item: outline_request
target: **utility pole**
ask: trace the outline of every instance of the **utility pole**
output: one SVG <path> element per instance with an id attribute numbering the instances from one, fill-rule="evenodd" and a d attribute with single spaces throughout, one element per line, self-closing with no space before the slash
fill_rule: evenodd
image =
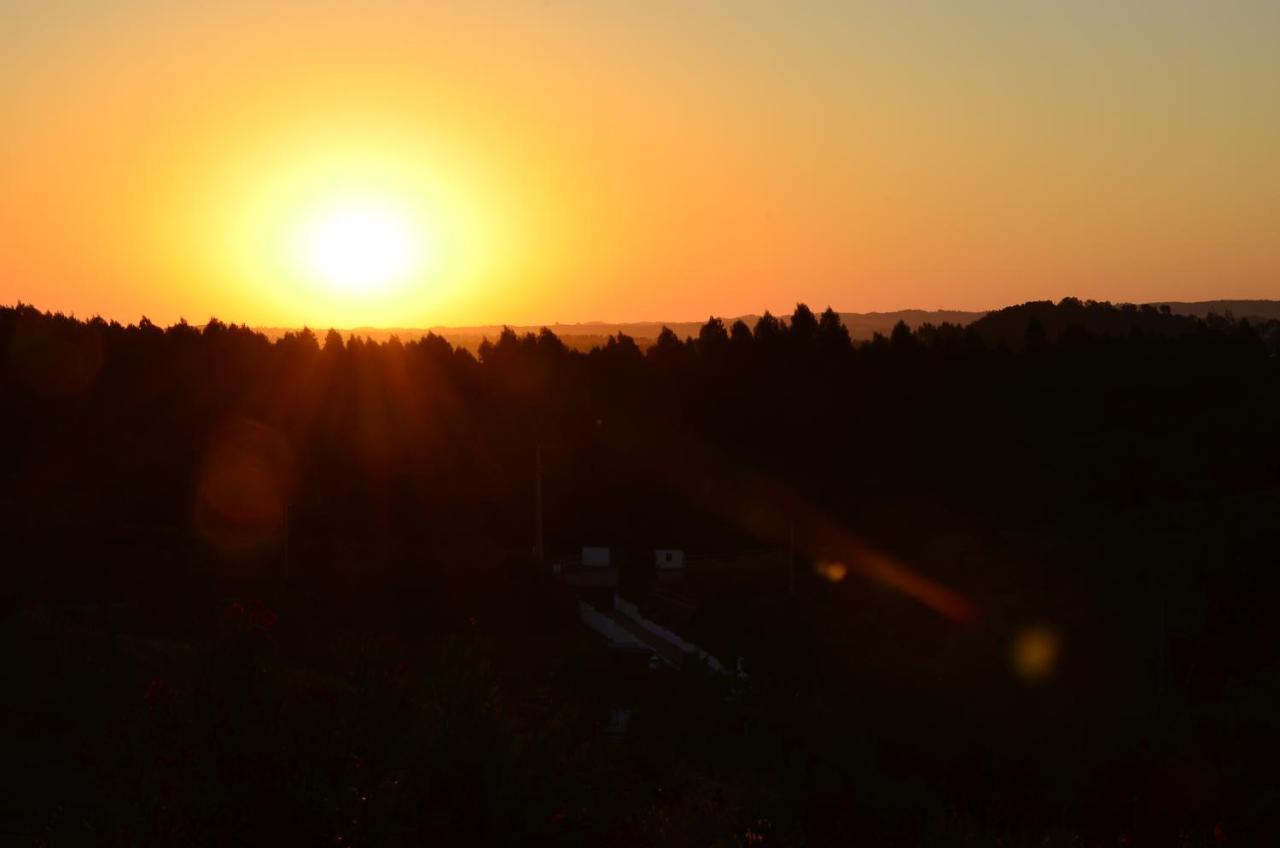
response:
<path id="1" fill-rule="evenodd" d="M 535 449 L 535 539 L 534 552 L 536 563 L 540 568 L 544 558 L 543 525 L 542 480 L 543 469 L 541 444 L 536 444 Z"/>
<path id="2" fill-rule="evenodd" d="M 1155 690 L 1157 697 L 1164 697 L 1168 673 L 1168 660 L 1166 626 L 1166 604 L 1164 590 L 1164 572 L 1162 564 L 1158 565 L 1149 565 L 1149 579 L 1155 603 L 1156 634 L 1155 655 Z"/>
<path id="3" fill-rule="evenodd" d="M 291 517 L 289 504 L 285 503 L 284 507 L 283 546 L 283 578 L 282 582 L 284 590 L 287 592 L 289 579 L 290 565 L 291 529 Z"/>
<path id="4" fill-rule="evenodd" d="M 789 542 L 788 565 L 788 594 L 794 594 L 795 572 L 795 524 L 793 518 L 789 525 Z"/>

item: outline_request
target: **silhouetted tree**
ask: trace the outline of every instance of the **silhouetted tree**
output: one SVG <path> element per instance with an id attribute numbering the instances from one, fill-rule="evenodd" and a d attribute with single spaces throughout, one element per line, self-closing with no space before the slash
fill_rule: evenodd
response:
<path id="1" fill-rule="evenodd" d="M 899 321 L 894 327 L 889 338 L 889 343 L 894 349 L 903 351 L 913 349 L 916 345 L 914 336 L 909 326 L 903 321 Z"/>
<path id="2" fill-rule="evenodd" d="M 712 316 L 700 329 L 698 338 L 697 347 L 699 354 L 706 356 L 716 356 L 721 354 L 728 348 L 729 336 L 721 319 Z"/>
<path id="3" fill-rule="evenodd" d="M 811 346 L 816 336 L 818 328 L 818 323 L 813 313 L 808 306 L 802 303 L 798 303 L 791 317 L 789 330 L 792 339 L 800 348 L 807 348 Z"/>
<path id="4" fill-rule="evenodd" d="M 1046 341 L 1046 334 L 1044 326 L 1036 317 L 1032 316 L 1028 320 L 1024 336 L 1024 346 L 1029 351 L 1040 351 L 1045 347 Z"/>
<path id="5" fill-rule="evenodd" d="M 821 315 L 818 322 L 816 333 L 816 338 L 819 349 L 827 356 L 834 356 L 850 348 L 851 342 L 849 331 L 839 316 L 829 305 Z"/>
<path id="6" fill-rule="evenodd" d="M 773 350 L 786 335 L 786 330 L 780 321 L 767 310 L 766 310 L 757 321 L 753 331 L 754 340 L 759 343 Z"/>
<path id="7" fill-rule="evenodd" d="M 630 359 L 638 359 L 642 357 L 642 353 L 633 338 L 621 332 L 609 337 L 604 349 L 616 357 Z"/>

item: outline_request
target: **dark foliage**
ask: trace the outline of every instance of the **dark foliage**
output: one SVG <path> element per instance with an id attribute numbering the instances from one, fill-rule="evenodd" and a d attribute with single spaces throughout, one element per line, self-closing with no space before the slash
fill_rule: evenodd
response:
<path id="1" fill-rule="evenodd" d="M 505 332 L 472 355 L 435 336 L 381 343 L 302 330 L 273 342 L 243 326 L 82 321 L 24 306 L 0 309 L 0 533 L 9 695 L 0 715 L 9 744 L 5 844 L 961 844 L 1266 844 L 1280 820 L 1277 571 L 1280 567 L 1280 322 L 1256 324 L 1069 299 L 997 310 L 968 327 L 923 325 L 855 346 L 834 311 L 761 317 L 753 330 L 712 318 L 692 340 L 665 331 L 647 351 L 622 334 L 583 354 L 552 335 Z M 605 655 L 576 625 L 573 603 L 532 558 L 535 454 L 542 456 L 546 548 L 555 556 L 595 542 L 626 548 L 678 547 L 699 556 L 687 579 L 700 603 L 688 636 L 723 658 L 746 657 L 751 681 L 733 686 L 693 669 L 658 676 Z M 1020 678 L 1009 661 L 1027 633 L 1052 635 L 1062 654 L 1042 680 Z M 600 730 L 610 705 L 634 706 L 633 729 L 620 741 Z M 824 563 L 869 561 L 882 562 L 833 580 Z"/>

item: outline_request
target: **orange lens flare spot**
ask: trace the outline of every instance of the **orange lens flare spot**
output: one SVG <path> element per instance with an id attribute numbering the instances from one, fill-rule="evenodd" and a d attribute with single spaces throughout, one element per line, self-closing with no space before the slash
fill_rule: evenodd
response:
<path id="1" fill-rule="evenodd" d="M 293 482 L 292 456 L 284 437 L 270 427 L 243 419 L 236 419 L 225 425 L 215 438 L 206 457 L 197 489 L 195 522 L 199 534 L 214 547 L 226 553 L 246 552 L 277 541 L 281 537 L 287 518 L 287 505 Z"/>
<path id="2" fill-rule="evenodd" d="M 848 576 L 848 568 L 844 563 L 838 562 L 817 562 L 814 567 L 815 573 L 822 578 L 832 583 L 840 583 Z"/>
<path id="3" fill-rule="evenodd" d="M 1028 683 L 1035 683 L 1045 681 L 1053 675 L 1060 655 L 1060 640 L 1053 630 L 1045 626 L 1035 626 L 1024 629 L 1016 636 L 1011 646 L 1011 659 L 1015 672 Z"/>

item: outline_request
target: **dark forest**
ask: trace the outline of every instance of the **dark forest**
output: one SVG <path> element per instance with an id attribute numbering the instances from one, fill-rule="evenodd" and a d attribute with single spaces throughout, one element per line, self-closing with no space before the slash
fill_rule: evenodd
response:
<path id="1" fill-rule="evenodd" d="M 505 332 L 470 354 L 435 335 L 383 342 L 301 330 L 273 341 L 245 326 L 88 322 L 23 306 L 0 309 L 0 621 L 8 690 L 0 708 L 8 743 L 0 831 L 8 845 L 109 845 L 1261 845 L 1280 830 L 1280 615 L 1280 324 L 1069 299 L 999 309 L 965 327 L 923 325 L 854 344 L 834 311 L 762 317 L 754 327 L 710 319 L 692 339 L 666 331 L 646 350 L 623 334 L 583 353 L 553 335 Z M 581 623 L 578 593 L 561 578 L 581 567 L 583 547 L 610 547 L 628 599 L 680 600 L 680 634 L 729 671 L 616 651 Z M 662 588 L 650 562 L 659 548 L 688 557 L 677 588 Z"/>

